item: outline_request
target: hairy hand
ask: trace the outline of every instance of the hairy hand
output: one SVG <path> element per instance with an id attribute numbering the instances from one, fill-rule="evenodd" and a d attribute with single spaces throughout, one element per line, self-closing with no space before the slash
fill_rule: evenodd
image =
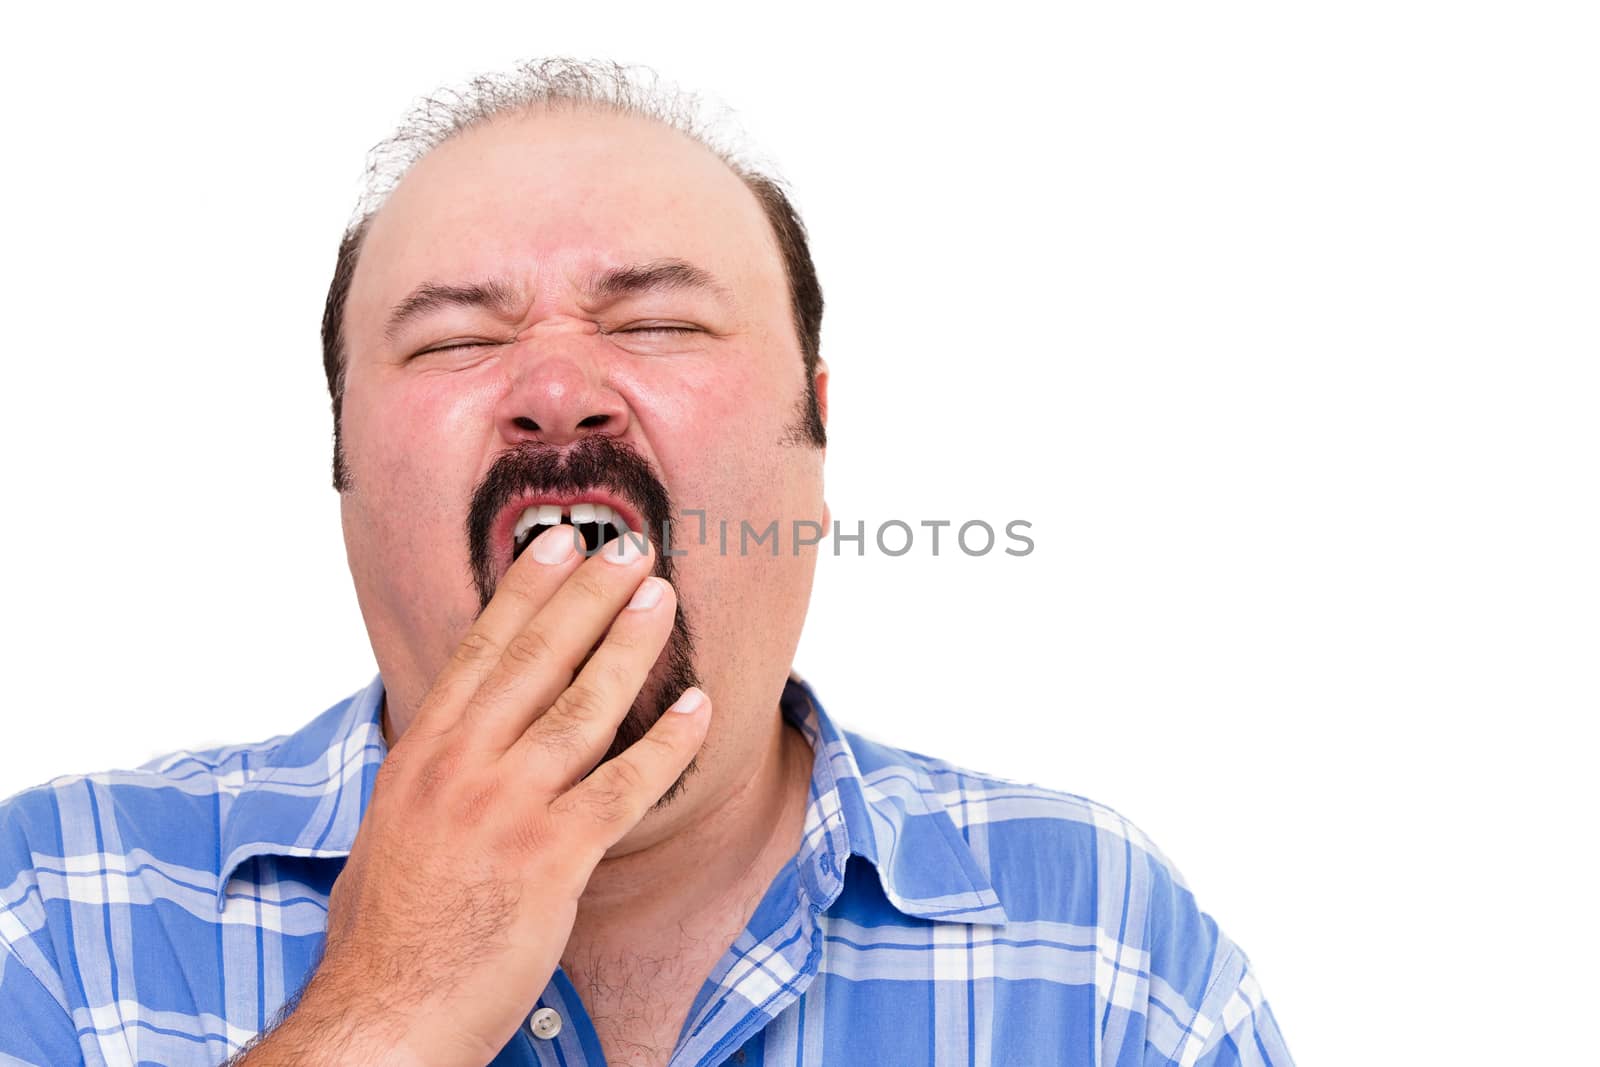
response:
<path id="1" fill-rule="evenodd" d="M 556 969 L 589 876 L 606 851 L 637 824 L 689 764 L 706 735 L 710 702 L 691 688 L 638 742 L 596 768 L 670 635 L 676 605 L 671 586 L 649 573 L 650 546 L 626 535 L 587 560 L 573 548 L 569 526 L 548 530 L 515 562 L 383 764 L 348 862 L 332 890 L 325 953 L 291 1016 L 239 1061 L 250 1065 L 377 1062 L 483 1067 L 513 1035 Z"/>

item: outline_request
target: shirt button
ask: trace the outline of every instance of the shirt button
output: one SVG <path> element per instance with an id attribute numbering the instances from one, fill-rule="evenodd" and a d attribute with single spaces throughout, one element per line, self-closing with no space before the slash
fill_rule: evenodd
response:
<path id="1" fill-rule="evenodd" d="M 562 1026 L 562 1018 L 556 1010 L 548 1007 L 542 1007 L 532 1013 L 527 1022 L 527 1027 L 530 1033 L 536 1038 L 548 1040 L 554 1038 L 560 1033 Z"/>

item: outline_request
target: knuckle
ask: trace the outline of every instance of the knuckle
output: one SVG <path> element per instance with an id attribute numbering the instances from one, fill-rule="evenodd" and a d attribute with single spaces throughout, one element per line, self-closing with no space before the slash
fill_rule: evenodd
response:
<path id="1" fill-rule="evenodd" d="M 456 746 L 445 746 L 425 760 L 418 761 L 413 778 L 414 788 L 419 796 L 432 797 L 442 792 L 460 776 L 465 754 Z"/>
<path id="2" fill-rule="evenodd" d="M 659 767 L 676 766 L 680 767 L 688 761 L 689 755 L 682 737 L 663 736 L 660 730 L 650 730 L 636 740 L 633 745 L 639 758 L 650 765 Z"/>
<path id="3" fill-rule="evenodd" d="M 600 789 L 615 792 L 621 795 L 628 796 L 641 792 L 645 784 L 644 777 L 630 760 L 619 757 L 612 760 L 604 775 L 603 781 L 597 784 Z"/>
<path id="4" fill-rule="evenodd" d="M 510 640 L 505 649 L 504 656 L 507 661 L 514 665 L 526 668 L 534 668 L 554 663 L 557 658 L 556 651 L 550 640 L 542 631 L 535 629 L 525 629 Z"/>
<path id="5" fill-rule="evenodd" d="M 536 854 L 550 850 L 555 847 L 557 836 L 556 828 L 546 814 L 535 812 L 512 820 L 509 829 L 508 847 L 520 853 Z"/>
<path id="6" fill-rule="evenodd" d="M 630 817 L 634 806 L 629 795 L 626 791 L 601 786 L 585 791 L 583 802 L 585 813 L 592 822 L 602 825 L 611 826 L 624 821 Z"/>
<path id="7" fill-rule="evenodd" d="M 642 636 L 636 626 L 631 626 L 618 624 L 612 626 L 606 636 L 602 647 L 608 647 L 615 650 L 628 651 L 639 648 L 642 644 Z"/>
<path id="8" fill-rule="evenodd" d="M 525 608 L 538 606 L 530 587 L 532 579 L 526 572 L 518 572 L 514 567 L 495 589 L 495 598 L 517 602 Z"/>
<path id="9" fill-rule="evenodd" d="M 472 782 L 458 791 L 453 804 L 454 814 L 460 822 L 471 824 L 479 822 L 496 808 L 500 793 L 499 784 L 492 780 Z"/>
<path id="10" fill-rule="evenodd" d="M 599 673 L 609 688 L 619 693 L 636 694 L 644 682 L 645 672 L 624 660 L 609 658 L 598 665 Z"/>
<path id="11" fill-rule="evenodd" d="M 562 763 L 575 760 L 585 747 L 584 736 L 581 726 L 574 720 L 565 716 L 547 714 L 538 722 L 538 738 L 539 748 L 554 755 Z"/>
<path id="12" fill-rule="evenodd" d="M 374 790 L 395 788 L 396 781 L 404 778 L 414 762 L 414 753 L 412 749 L 402 744 L 397 744 L 383 759 L 375 776 Z"/>
<path id="13" fill-rule="evenodd" d="M 577 571 L 568 581 L 574 592 L 588 599 L 597 600 L 604 600 L 608 598 L 608 591 L 604 583 L 598 579 L 590 569 L 585 568 Z"/>
<path id="14" fill-rule="evenodd" d="M 603 693 L 592 685 L 580 680 L 571 684 L 558 699 L 554 710 L 559 718 L 568 718 L 584 722 L 591 722 L 605 715 L 608 703 Z"/>
<path id="15" fill-rule="evenodd" d="M 493 656 L 495 652 L 494 642 L 485 634 L 473 628 L 468 632 L 457 645 L 452 657 L 457 664 L 467 666 L 479 664 Z"/>
<path id="16" fill-rule="evenodd" d="M 563 823 L 569 821 L 579 813 L 579 802 L 575 791 L 569 791 L 558 796 L 551 801 L 548 810 L 551 817 L 557 823 Z"/>

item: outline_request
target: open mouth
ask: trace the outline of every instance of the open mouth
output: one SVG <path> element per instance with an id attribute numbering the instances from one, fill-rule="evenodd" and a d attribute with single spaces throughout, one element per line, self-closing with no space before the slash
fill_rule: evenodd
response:
<path id="1" fill-rule="evenodd" d="M 624 518 L 608 505 L 591 503 L 575 503 L 570 505 L 550 504 L 531 505 L 524 509 L 513 528 L 512 559 L 518 558 L 524 549 L 549 526 L 570 525 L 582 536 L 586 554 L 592 554 L 625 533 L 633 533 Z"/>

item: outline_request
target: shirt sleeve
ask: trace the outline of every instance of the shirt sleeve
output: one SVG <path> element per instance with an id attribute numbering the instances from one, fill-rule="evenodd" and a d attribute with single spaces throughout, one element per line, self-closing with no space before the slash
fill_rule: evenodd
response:
<path id="1" fill-rule="evenodd" d="M 1219 929 L 1215 921 L 1198 907 L 1192 894 L 1158 851 L 1152 851 L 1146 928 L 1149 976 L 1149 997 L 1144 1064 L 1153 1067 L 1293 1067 L 1292 1060 L 1246 955 Z"/>
<path id="2" fill-rule="evenodd" d="M 1292 1067 L 1292 1062 L 1271 1010 L 1264 998 L 1246 957 L 1234 947 L 1219 968 L 1213 986 L 1189 1027 L 1196 1040 L 1189 1050 L 1199 1052 L 1195 1067 Z"/>
<path id="3" fill-rule="evenodd" d="M 84 1063 L 76 1030 L 69 1014 L 4 942 L 0 939 L 0 1066 L 54 1067 Z"/>

